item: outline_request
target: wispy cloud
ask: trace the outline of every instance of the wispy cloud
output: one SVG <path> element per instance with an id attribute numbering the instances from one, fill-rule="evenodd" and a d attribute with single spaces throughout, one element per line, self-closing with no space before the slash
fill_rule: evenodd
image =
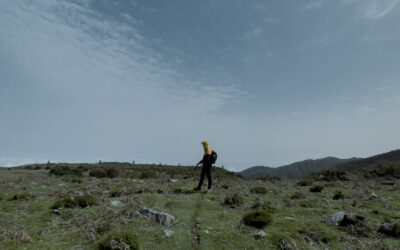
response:
<path id="1" fill-rule="evenodd" d="M 322 6 L 324 2 L 321 0 L 313 0 L 309 2 L 301 8 L 301 10 L 306 11 L 319 8 Z"/>
<path id="2" fill-rule="evenodd" d="M 378 19 L 382 18 L 387 15 L 390 11 L 392 11 L 399 1 L 400 0 L 383 0 L 379 1 L 375 0 L 374 1 L 370 1 L 368 2 L 370 3 L 365 6 L 363 11 L 364 17 L 374 19 Z"/>

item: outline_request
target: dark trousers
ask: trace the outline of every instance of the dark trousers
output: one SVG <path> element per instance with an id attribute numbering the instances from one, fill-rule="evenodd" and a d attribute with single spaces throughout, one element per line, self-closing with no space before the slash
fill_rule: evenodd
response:
<path id="1" fill-rule="evenodd" d="M 212 184 L 211 171 L 211 165 L 204 165 L 202 168 L 201 174 L 200 181 L 198 185 L 198 189 L 201 189 L 201 187 L 203 183 L 205 176 L 207 173 L 208 185 L 208 189 L 211 189 Z"/>

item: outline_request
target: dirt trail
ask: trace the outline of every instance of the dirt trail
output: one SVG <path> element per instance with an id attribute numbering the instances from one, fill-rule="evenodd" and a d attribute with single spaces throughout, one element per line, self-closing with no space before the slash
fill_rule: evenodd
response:
<path id="1" fill-rule="evenodd" d="M 195 207 L 195 210 L 192 216 L 191 223 L 191 236 L 192 238 L 191 245 L 193 249 L 199 249 L 200 243 L 200 230 L 198 218 L 202 203 L 205 195 L 204 194 L 200 194 L 200 196 Z"/>

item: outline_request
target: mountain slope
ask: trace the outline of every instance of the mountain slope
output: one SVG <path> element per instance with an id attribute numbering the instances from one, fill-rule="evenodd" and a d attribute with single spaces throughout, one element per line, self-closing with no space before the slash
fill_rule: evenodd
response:
<path id="1" fill-rule="evenodd" d="M 312 172 L 333 168 L 340 164 L 356 160 L 356 158 L 346 159 L 341 159 L 333 157 L 327 157 L 322 159 L 312 160 L 308 160 L 297 162 L 287 165 L 276 168 L 267 167 L 259 166 L 248 168 L 238 173 L 245 177 L 257 177 L 274 176 L 278 176 L 284 178 L 297 178 L 306 176 Z"/>
<path id="2" fill-rule="evenodd" d="M 375 166 L 381 163 L 388 162 L 400 162 L 400 149 L 396 150 L 394 150 L 386 153 L 380 154 L 370 157 L 340 164 L 336 167 L 336 168 L 340 170 L 351 171 L 355 171 L 362 168 L 366 168 Z"/>

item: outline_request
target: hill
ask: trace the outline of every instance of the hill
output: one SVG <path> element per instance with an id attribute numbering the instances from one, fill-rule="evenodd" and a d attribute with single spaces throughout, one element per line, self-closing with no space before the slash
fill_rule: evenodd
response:
<path id="1" fill-rule="evenodd" d="M 326 169 L 330 169 L 335 167 L 339 164 L 353 161 L 357 160 L 356 158 L 346 159 L 341 159 L 333 157 L 327 157 L 322 159 L 312 160 L 310 159 L 275 168 L 259 166 L 248 168 L 238 173 L 246 178 L 255 177 L 278 176 L 284 178 L 297 178 L 304 177 L 308 175 L 312 172 L 320 171 Z"/>
<path id="2" fill-rule="evenodd" d="M 380 154 L 370 157 L 366 158 L 339 164 L 335 167 L 339 170 L 352 171 L 360 170 L 358 169 L 373 167 L 383 163 L 392 162 L 400 162 L 400 149 L 396 150 L 394 150 L 389 152 Z"/>

